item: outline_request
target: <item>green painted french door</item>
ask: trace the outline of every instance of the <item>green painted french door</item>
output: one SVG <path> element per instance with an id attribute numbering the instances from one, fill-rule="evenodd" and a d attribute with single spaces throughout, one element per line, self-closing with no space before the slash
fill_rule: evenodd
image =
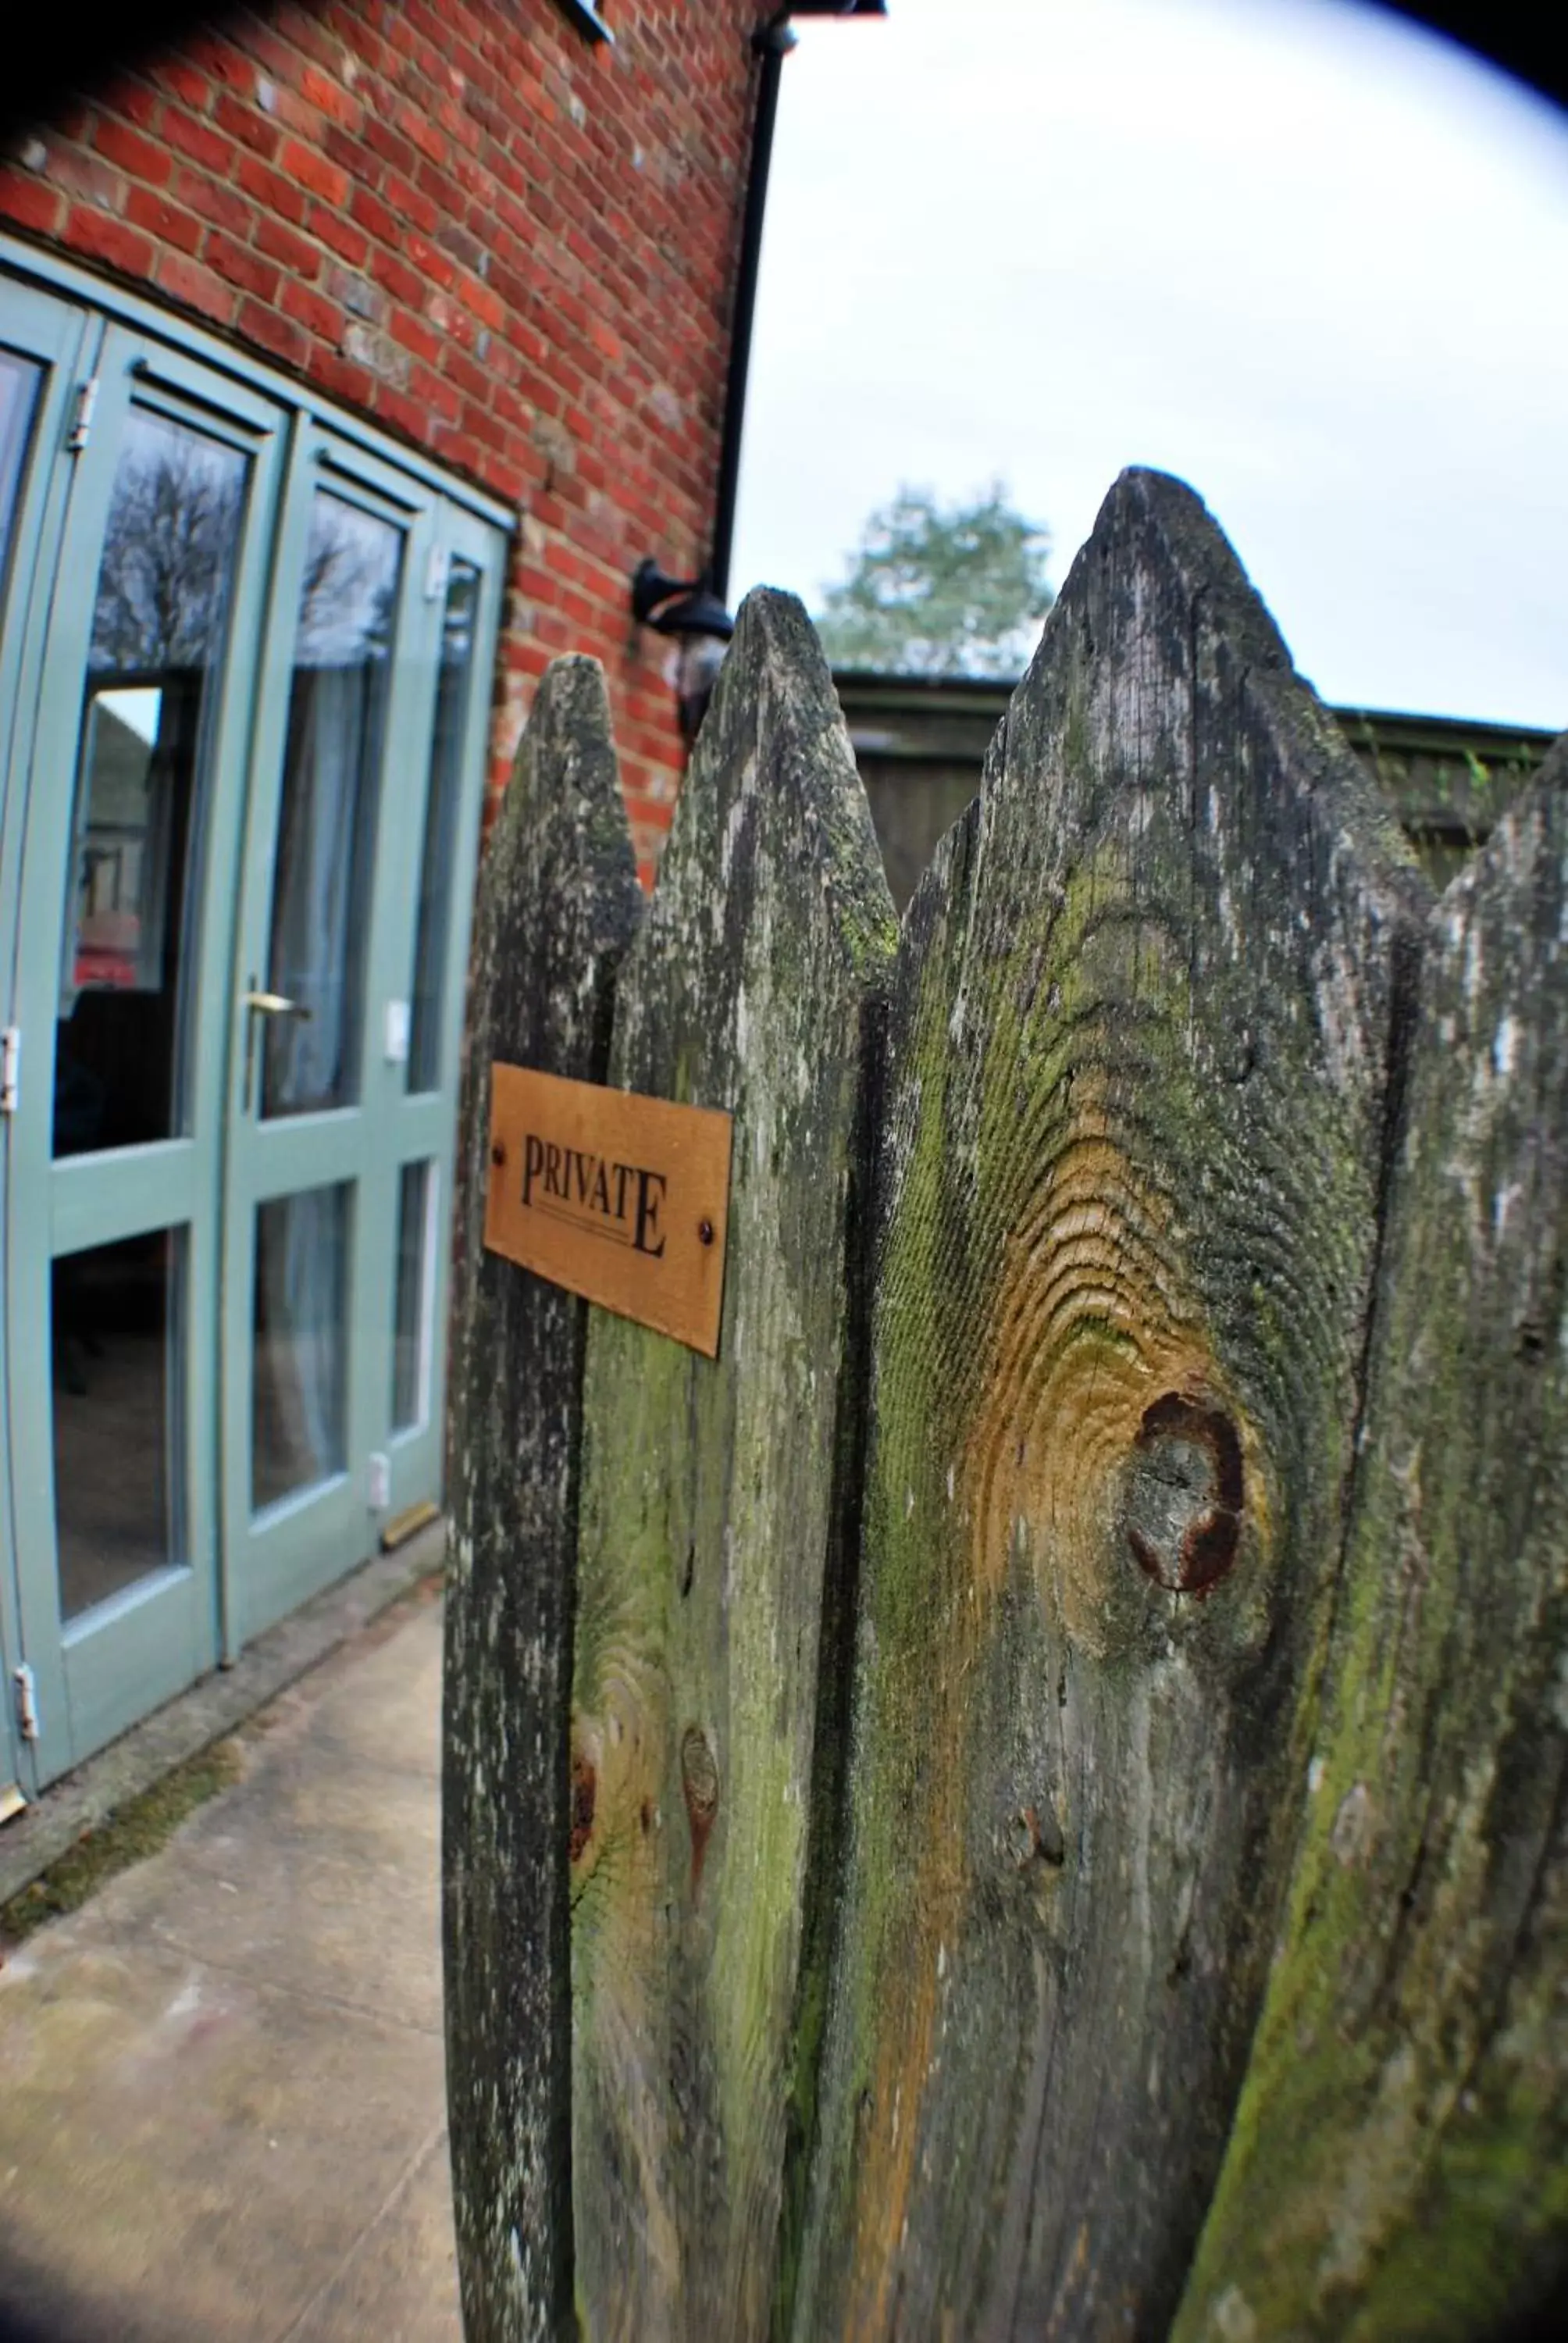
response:
<path id="1" fill-rule="evenodd" d="M 442 1323 L 462 973 L 504 540 L 488 522 L 302 406 L 126 323 L 0 280 L 0 402 L 32 399 L 25 432 L 0 426 L 1 683 L 9 683 L 0 900 L 12 949 L 6 1029 L 21 1041 L 5 1127 L 5 1339 L 0 1380 L 11 1567 L 0 1574 L 0 1637 L 13 1677 L 0 1775 L 34 1788 L 91 1752 L 366 1555 L 389 1515 L 439 1491 Z"/>
<path id="2" fill-rule="evenodd" d="M 14 1021 L 20 1036 L 16 1108 L 11 1119 L 6 1348 L 20 1632 L 36 1726 L 33 1763 L 45 1777 L 129 1724 L 213 1663 L 218 1606 L 214 1325 L 221 1272 L 215 1178 L 222 1152 L 229 959 L 221 905 L 234 886 L 254 684 L 253 641 L 264 595 L 286 417 L 268 403 L 123 327 L 88 320 L 67 436 L 55 460 L 66 476 L 59 548 L 33 584 L 43 639 L 30 739 L 12 767 L 24 777 Z"/>
<path id="3" fill-rule="evenodd" d="M 460 970 L 452 965 L 451 871 L 472 869 L 477 793 L 461 786 L 475 763 L 486 696 L 475 689 L 477 664 L 485 663 L 490 533 L 397 472 L 312 425 L 284 518 L 273 628 L 265 649 L 256 761 L 241 898 L 226 1200 L 225 1353 L 246 1366 L 226 1382 L 224 1508 L 231 1564 L 226 1641 L 241 1642 L 334 1577 L 370 1521 L 430 1494 L 439 1477 L 438 1355 Z"/>
<path id="4" fill-rule="evenodd" d="M 16 929 L 25 790 L 21 775 L 41 659 L 43 616 L 25 590 L 36 569 L 54 566 L 63 517 L 65 482 L 51 453 L 65 440 L 89 324 L 79 312 L 35 287 L 16 287 L 0 317 L 0 1012 L 6 1037 L 3 1090 L 7 1116 L 19 1092 L 15 999 Z M 25 1733 L 34 1697 L 22 1634 L 16 1570 L 16 1500 L 26 1485 L 25 1462 L 14 1472 L 10 1439 L 4 1434 L 16 1366 L 9 1342 L 0 1339 L 0 1530 L 6 1563 L 0 1570 L 0 1657 L 4 1657 L 6 1697 L 0 1706 L 0 1793 L 11 1806 L 18 1785 L 33 1786 L 34 1750 Z M 0 1125 L 0 1264 L 9 1274 L 13 1149 L 6 1122 Z"/>

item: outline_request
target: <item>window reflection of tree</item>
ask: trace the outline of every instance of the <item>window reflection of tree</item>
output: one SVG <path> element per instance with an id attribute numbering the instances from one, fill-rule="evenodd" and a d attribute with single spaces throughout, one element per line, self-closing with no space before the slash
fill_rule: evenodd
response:
<path id="1" fill-rule="evenodd" d="M 106 534 L 89 663 L 93 676 L 209 665 L 218 645 L 243 488 L 242 467 L 228 451 L 144 417 L 137 417 L 120 467 Z M 389 575 L 386 526 L 366 520 L 339 500 L 324 495 L 315 503 L 302 581 L 296 659 L 302 666 L 347 666 L 388 651 L 396 578 Z"/>
<path id="2" fill-rule="evenodd" d="M 337 498 L 323 495 L 316 500 L 302 582 L 296 661 L 299 668 L 347 667 L 386 658 L 389 651 L 397 579 L 397 537 L 384 523 L 361 515 Z"/>
<path id="3" fill-rule="evenodd" d="M 247 468 L 240 453 L 141 407 L 127 417 L 103 539 L 85 678 L 71 899 L 68 903 L 55 1096 L 55 1151 L 65 1153 L 166 1137 L 183 1121 L 180 1089 L 186 952 L 201 851 L 200 775 L 206 770 L 213 696 L 205 686 L 221 656 Z M 94 911 L 93 875 L 107 855 L 116 858 L 128 891 L 116 907 L 119 929 L 91 952 L 80 949 Z M 156 729 L 140 736 L 128 702 L 136 697 Z"/>
<path id="4" fill-rule="evenodd" d="M 243 461 L 229 451 L 145 416 L 134 419 L 116 479 L 105 539 L 89 663 L 95 678 L 124 671 L 200 668 L 209 664 L 218 647 L 243 489 Z"/>

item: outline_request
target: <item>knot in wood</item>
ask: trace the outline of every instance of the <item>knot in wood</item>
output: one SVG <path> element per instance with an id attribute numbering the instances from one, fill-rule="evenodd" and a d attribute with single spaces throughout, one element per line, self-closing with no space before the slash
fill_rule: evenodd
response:
<path id="1" fill-rule="evenodd" d="M 694 1825 L 700 1819 L 711 1824 L 719 1803 L 719 1777 L 716 1759 L 709 1737 L 701 1726 L 689 1725 L 684 1733 L 681 1745 L 681 1775 L 687 1806 Z"/>
<path id="2" fill-rule="evenodd" d="M 574 1865 L 580 1860 L 592 1835 L 597 1803 L 597 1772 L 592 1761 L 579 1752 L 574 1752 L 571 1764 L 569 1860 Z"/>
<path id="3" fill-rule="evenodd" d="M 1065 1861 L 1065 1845 L 1060 1826 L 1049 1801 L 1040 1805 L 1030 1805 L 1018 1809 L 1010 1826 L 1009 1837 L 1014 1860 L 1020 1870 L 1038 1861 L 1052 1868 L 1060 1868 Z"/>
<path id="4" fill-rule="evenodd" d="M 707 1844 L 718 1809 L 719 1790 L 718 1763 L 709 1736 L 700 1725 L 688 1725 L 680 1744 L 680 1767 L 683 1792 L 690 1827 L 692 1850 L 691 1886 L 694 1896 L 699 1884 Z"/>
<path id="5" fill-rule="evenodd" d="M 1238 1554 L 1244 1497 L 1241 1442 L 1231 1418 L 1219 1407 L 1178 1393 L 1167 1393 L 1146 1409 L 1123 1482 L 1121 1516 L 1131 1554 L 1149 1578 L 1169 1591 L 1202 1596 L 1231 1571 Z"/>

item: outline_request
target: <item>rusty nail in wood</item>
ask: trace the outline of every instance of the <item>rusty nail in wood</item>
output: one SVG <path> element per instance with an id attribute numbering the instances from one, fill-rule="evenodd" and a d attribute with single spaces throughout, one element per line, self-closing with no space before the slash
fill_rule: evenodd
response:
<path id="1" fill-rule="evenodd" d="M 699 1222 L 698 1231 L 699 1241 L 705 1247 L 712 1244 L 715 1232 L 711 1221 L 705 1218 Z"/>
<path id="2" fill-rule="evenodd" d="M 504 1165 L 507 1160 L 507 1151 L 504 1143 L 498 1141 L 491 1145 L 490 1158 L 493 1164 L 498 1167 Z"/>

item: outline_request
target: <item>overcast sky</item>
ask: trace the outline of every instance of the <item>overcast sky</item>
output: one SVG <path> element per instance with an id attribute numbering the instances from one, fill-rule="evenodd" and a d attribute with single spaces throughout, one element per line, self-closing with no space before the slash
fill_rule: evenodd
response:
<path id="1" fill-rule="evenodd" d="M 758 581 L 791 586 L 815 608 L 875 508 L 906 481 L 955 499 L 1002 478 L 1018 505 L 1050 528 L 1058 584 L 1117 471 L 1134 461 L 1177 471 L 1203 496 L 1271 608 L 1301 669 L 1331 701 L 1560 727 L 1568 725 L 1568 116 L 1446 44 L 1350 0 L 890 0 L 887 20 L 806 22 L 784 66 L 749 396 L 731 599 Z"/>

